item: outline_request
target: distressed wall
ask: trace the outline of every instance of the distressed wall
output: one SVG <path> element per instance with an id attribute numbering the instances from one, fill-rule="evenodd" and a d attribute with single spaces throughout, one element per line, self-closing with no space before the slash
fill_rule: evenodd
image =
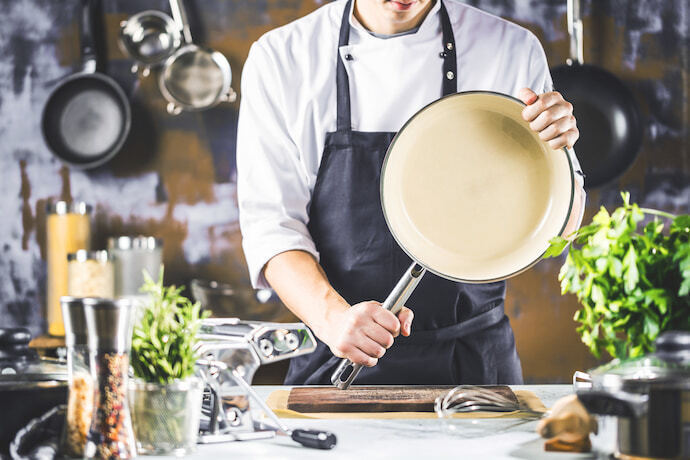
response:
<path id="1" fill-rule="evenodd" d="M 131 63 L 117 46 L 118 22 L 143 9 L 169 10 L 166 0 L 103 0 L 108 73 L 120 83 L 132 102 L 133 128 L 125 147 L 111 163 L 92 171 L 69 170 L 53 157 L 44 144 L 40 130 L 40 112 L 55 83 L 78 67 L 77 0 L 0 0 L 0 183 L 0 326 L 27 325 L 37 334 L 45 329 L 42 313 L 45 280 L 44 205 L 51 198 L 82 199 L 95 205 L 95 247 L 102 247 L 108 236 L 121 233 L 150 233 L 165 239 L 164 258 L 169 282 L 186 283 L 193 277 L 216 278 L 249 290 L 248 279 L 240 247 L 235 196 L 235 140 L 238 103 L 224 105 L 205 112 L 168 116 L 153 75 L 145 78 L 130 73 Z M 689 109 L 690 77 L 690 9 L 687 0 L 585 0 L 585 60 L 609 69 L 629 85 L 643 110 L 645 122 L 645 142 L 637 161 L 617 182 L 589 192 L 587 219 L 602 205 L 617 206 L 619 189 L 631 190 L 634 199 L 646 205 L 679 212 L 688 212 L 690 197 Z M 595 363 L 575 334 L 572 315 L 577 306 L 573 298 L 561 298 L 556 275 L 561 261 L 547 261 L 509 282 L 507 308 L 515 329 L 527 381 L 567 381 L 575 368 L 586 368 Z M 226 54 L 233 68 L 235 89 L 250 45 L 265 31 L 305 14 L 324 3 L 317 0 L 187 0 L 194 39 Z M 470 4 L 520 23 L 538 35 L 553 67 L 566 59 L 565 0 L 469 0 Z"/>

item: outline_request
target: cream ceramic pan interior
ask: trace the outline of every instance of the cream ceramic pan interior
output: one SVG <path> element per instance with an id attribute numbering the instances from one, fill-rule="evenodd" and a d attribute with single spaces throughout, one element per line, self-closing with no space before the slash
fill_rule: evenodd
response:
<path id="1" fill-rule="evenodd" d="M 523 271 L 540 259 L 551 239 L 563 231 L 571 211 L 574 192 L 574 176 L 571 162 L 566 150 L 553 150 L 532 131 L 520 115 L 524 105 L 510 96 L 487 92 L 469 92 L 447 96 L 427 106 L 411 118 L 391 143 L 383 167 L 381 179 L 381 200 L 387 223 L 394 237 L 408 255 L 434 273 L 458 281 L 477 283 L 501 280 Z"/>

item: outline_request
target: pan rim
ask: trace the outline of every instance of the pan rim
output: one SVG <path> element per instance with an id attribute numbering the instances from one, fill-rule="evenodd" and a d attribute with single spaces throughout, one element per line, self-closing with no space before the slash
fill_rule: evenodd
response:
<path id="1" fill-rule="evenodd" d="M 419 115 L 432 106 L 451 98 L 477 94 L 497 96 L 516 102 L 524 107 L 526 104 L 514 97 L 504 93 L 486 90 L 463 91 L 444 96 L 431 102 L 420 109 L 406 121 L 391 141 L 384 158 L 381 170 L 379 183 L 380 203 L 387 226 L 397 244 L 411 260 L 422 266 L 428 271 L 447 280 L 469 284 L 484 284 L 506 280 L 527 270 L 542 260 L 545 251 L 528 264 L 521 268 L 508 274 L 493 278 L 479 279 L 468 279 L 450 276 L 432 268 L 417 259 L 401 242 L 391 226 L 390 219 L 384 205 L 384 181 L 386 168 L 396 141 L 407 126 Z M 565 154 L 570 172 L 570 199 L 565 221 L 562 225 L 558 235 L 562 234 L 566 227 L 573 209 L 575 190 L 575 173 L 571 158 L 566 148 L 558 149 Z"/>
<path id="2" fill-rule="evenodd" d="M 42 136 L 47 147 L 60 161 L 69 166 L 83 170 L 95 168 L 107 162 L 117 155 L 128 138 L 131 127 L 131 109 L 129 101 L 124 91 L 117 83 L 114 79 L 107 75 L 99 72 L 80 71 L 72 74 L 62 79 L 52 91 L 45 103 L 42 112 L 41 120 Z M 55 143 L 48 138 L 46 128 L 47 120 L 46 116 L 51 104 L 54 104 L 56 96 L 60 91 L 63 91 L 65 86 L 79 79 L 93 79 L 101 81 L 114 91 L 118 98 L 121 106 L 123 107 L 123 126 L 118 139 L 107 152 L 88 162 L 77 162 L 63 158 L 64 152 L 59 152 L 55 147 Z M 77 158 L 78 155 L 71 155 Z"/>

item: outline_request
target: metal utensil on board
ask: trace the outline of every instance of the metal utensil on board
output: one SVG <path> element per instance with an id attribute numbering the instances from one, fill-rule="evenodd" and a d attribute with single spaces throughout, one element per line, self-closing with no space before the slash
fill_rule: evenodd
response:
<path id="1" fill-rule="evenodd" d="M 182 42 L 180 28 L 170 16 L 160 11 L 154 10 L 146 10 L 131 16 L 128 20 L 120 22 L 120 30 L 119 43 L 125 52 L 137 62 L 132 68 L 132 72 L 136 73 L 143 64 L 142 75 L 148 76 L 151 68 L 161 64 L 179 48 Z"/>
<path id="2" fill-rule="evenodd" d="M 496 392 L 479 386 L 466 385 L 462 385 L 452 389 L 446 394 L 437 398 L 435 402 L 435 411 L 439 417 L 448 417 L 455 413 L 475 412 L 479 411 L 494 412 L 512 412 L 519 411 L 524 416 L 528 418 L 541 418 L 547 413 L 536 411 L 507 397 Z"/>
<path id="3" fill-rule="evenodd" d="M 267 415 L 274 421 L 277 427 L 269 427 L 280 434 L 287 435 L 296 442 L 306 447 L 327 450 L 331 449 L 337 444 L 337 439 L 335 435 L 327 431 L 323 431 L 308 429 L 291 429 L 283 423 L 236 369 L 230 369 L 224 362 L 213 360 L 199 359 L 196 364 L 212 368 L 216 368 L 221 371 L 230 372 L 235 382 L 239 384 L 254 400 L 264 412 Z M 224 411 L 220 411 L 222 417 L 225 417 Z M 220 393 L 219 389 L 214 391 Z"/>
<path id="4" fill-rule="evenodd" d="M 82 70 L 63 79 L 51 93 L 42 113 L 42 130 L 46 143 L 52 152 L 65 163 L 71 166 L 84 169 L 96 167 L 108 161 L 120 150 L 129 132 L 131 123 L 131 111 L 128 99 L 117 83 L 103 72 L 104 64 L 98 60 L 95 44 L 95 33 L 103 29 L 94 23 L 94 15 L 99 0 L 82 0 L 80 22 L 80 41 Z"/>
<path id="5" fill-rule="evenodd" d="M 570 37 L 570 57 L 566 63 L 551 70 L 555 89 L 563 94 L 564 98 L 573 104 L 581 135 L 576 145 L 578 157 L 587 179 L 585 186 L 596 187 L 609 183 L 625 171 L 634 161 L 642 144 L 643 128 L 638 106 L 631 92 L 616 76 L 600 67 L 584 63 L 583 40 L 583 26 L 581 18 L 580 0 L 568 0 L 568 30 Z"/>
<path id="6" fill-rule="evenodd" d="M 575 195 L 574 171 L 570 156 L 565 149 L 555 152 L 532 131 L 521 116 L 523 103 L 505 94 L 478 91 L 453 94 L 433 102 L 415 114 L 396 135 L 388 149 L 381 172 L 381 202 L 386 223 L 396 241 L 412 260 L 411 265 L 385 300 L 382 306 L 395 314 L 400 310 L 427 270 L 452 281 L 468 283 L 487 283 L 503 280 L 526 270 L 540 260 L 552 237 L 563 233 L 572 212 Z M 362 368 L 343 358 L 330 380 L 338 388 L 347 389 Z"/>
<path id="7" fill-rule="evenodd" d="M 182 0 L 169 0 L 174 19 L 182 33 L 184 45 L 166 60 L 159 81 L 159 86 L 163 95 L 168 102 L 167 109 L 170 114 L 179 114 L 182 110 L 197 111 L 210 108 L 221 102 L 233 102 L 236 98 L 236 94 L 231 87 L 232 75 L 231 69 L 227 58 L 219 52 L 198 46 L 193 42 L 185 8 Z"/>

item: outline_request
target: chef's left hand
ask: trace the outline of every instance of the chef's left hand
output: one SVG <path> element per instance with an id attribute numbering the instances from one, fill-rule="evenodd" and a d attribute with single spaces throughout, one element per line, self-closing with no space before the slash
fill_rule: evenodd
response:
<path id="1" fill-rule="evenodd" d="M 572 148 L 579 137 L 579 133 L 573 113 L 573 106 L 563 98 L 559 92 L 551 92 L 538 95 L 529 88 L 524 88 L 519 91 L 518 96 L 527 106 L 522 111 L 523 118 L 528 121 L 531 129 L 539 134 L 540 139 L 546 141 L 555 150 L 565 147 Z"/>

